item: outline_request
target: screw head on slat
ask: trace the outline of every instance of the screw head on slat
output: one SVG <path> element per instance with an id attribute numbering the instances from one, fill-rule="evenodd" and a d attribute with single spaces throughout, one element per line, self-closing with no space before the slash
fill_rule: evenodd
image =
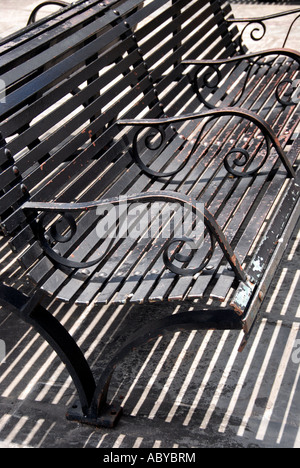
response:
<path id="1" fill-rule="evenodd" d="M 11 159 L 12 157 L 11 151 L 7 148 L 4 150 L 4 153 L 7 158 L 7 159 Z"/>
<path id="2" fill-rule="evenodd" d="M 103 278 L 107 276 L 108 275 L 104 272 L 99 272 L 97 276 L 99 277 L 103 277 Z"/>
<path id="3" fill-rule="evenodd" d="M 87 269 L 83 269 L 81 272 L 81 274 L 85 276 L 89 276 L 90 275 L 90 271 Z"/>
<path id="4" fill-rule="evenodd" d="M 25 184 L 21 184 L 20 188 L 23 194 L 25 194 L 29 191 L 28 190 Z"/>

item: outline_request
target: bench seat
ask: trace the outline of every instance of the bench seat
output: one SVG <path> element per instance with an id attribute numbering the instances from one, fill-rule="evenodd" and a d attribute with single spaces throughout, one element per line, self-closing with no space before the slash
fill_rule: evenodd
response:
<path id="1" fill-rule="evenodd" d="M 224 159 L 228 151 L 236 146 L 237 139 L 240 134 L 255 152 L 262 136 L 252 137 L 257 128 L 248 129 L 249 121 L 240 126 L 240 118 L 222 118 L 214 122 L 183 170 L 171 177 L 151 180 L 132 162 L 126 172 L 122 173 L 105 192 L 100 192 L 102 167 L 96 175 L 94 161 L 85 167 L 85 178 L 90 173 L 95 180 L 80 202 L 98 200 L 100 195 L 104 199 L 120 195 L 161 190 L 175 191 L 192 197 L 203 202 L 225 230 L 227 237 L 235 243 L 237 255 L 241 263 L 246 262 L 254 243 L 263 238 L 264 231 L 260 232 L 276 199 L 275 193 L 279 194 L 286 181 L 285 171 L 278 163 L 278 156 L 274 150 L 258 175 L 244 178 L 235 178 L 224 168 Z M 125 239 L 112 249 L 112 254 L 102 266 L 76 271 L 71 275 L 54 267 L 52 261 L 41 253 L 42 258 L 29 272 L 30 277 L 49 294 L 55 294 L 60 300 L 69 301 L 75 298 L 76 302 L 86 304 L 93 300 L 100 304 L 112 301 L 117 303 L 173 300 L 196 299 L 203 298 L 208 291 L 208 297 L 224 300 L 234 282 L 234 276 L 224 264 L 222 252 L 217 252 L 204 273 L 197 278 L 189 277 L 181 278 L 166 269 L 161 254 L 167 239 L 150 239 L 146 230 L 142 239 Z M 294 67 L 293 75 L 297 76 L 297 66 L 284 63 L 276 76 L 264 72 L 250 98 L 246 98 L 242 105 L 261 114 L 277 129 L 282 147 L 288 150 L 292 145 L 291 137 L 294 133 L 298 118 L 294 107 L 282 107 L 274 98 L 274 88 L 282 79 L 290 67 Z M 165 172 L 176 170 L 189 154 L 203 123 L 202 118 L 197 121 L 187 121 L 182 128 L 178 129 L 169 146 L 157 157 L 148 149 L 149 157 L 156 161 L 150 167 L 158 171 L 163 167 Z M 80 221 L 88 233 L 91 251 L 97 250 L 98 237 L 95 229 L 91 232 L 87 216 Z M 82 248 L 76 246 L 75 260 L 82 261 L 86 251 L 86 233 L 81 230 Z M 39 248 L 35 243 L 23 258 L 25 268 L 31 265 L 32 250 Z M 291 164 L 295 165 L 297 152 L 292 151 L 289 155 Z M 187 110 L 197 109 L 197 98 L 195 97 Z M 61 193 L 57 201 L 68 200 L 69 196 Z M 257 212 L 260 218 L 253 230 L 253 219 L 258 217 Z M 235 99 L 235 95 L 228 95 L 228 103 Z M 132 157 L 126 152 L 123 157 L 130 161 Z M 91 217 L 90 223 L 95 223 L 95 217 Z M 253 165 L 258 164 L 259 154 Z M 69 163 L 71 172 L 74 161 Z M 69 168 L 64 166 L 64 173 Z M 63 249 L 61 255 L 68 251 Z M 267 192 L 272 194 L 268 199 Z"/>

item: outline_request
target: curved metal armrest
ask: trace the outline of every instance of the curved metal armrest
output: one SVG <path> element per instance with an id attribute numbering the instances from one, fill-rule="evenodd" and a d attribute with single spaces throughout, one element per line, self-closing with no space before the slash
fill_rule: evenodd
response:
<path id="1" fill-rule="evenodd" d="M 273 14 L 260 17 L 240 18 L 230 18 L 225 21 L 233 23 L 237 22 L 241 23 L 245 22 L 249 23 L 250 22 L 257 22 L 269 20 L 298 13 L 300 14 L 300 8 L 296 9 L 274 13 Z"/>
<path id="2" fill-rule="evenodd" d="M 212 120 L 222 117 L 240 117 L 247 120 L 256 126 L 262 133 L 266 141 L 267 147 L 266 155 L 262 163 L 254 170 L 242 173 L 236 171 L 230 167 L 227 159 L 230 154 L 239 153 L 243 155 L 244 161 L 236 160 L 235 163 L 238 166 L 247 166 L 250 160 L 250 156 L 247 150 L 242 148 L 234 148 L 226 155 L 224 164 L 227 170 L 233 175 L 239 177 L 245 177 L 254 175 L 259 171 L 266 161 L 270 153 L 272 143 L 276 150 L 290 178 L 295 178 L 295 172 L 284 151 L 276 135 L 270 125 L 262 118 L 253 112 L 248 110 L 228 107 L 209 110 L 201 113 L 189 114 L 173 117 L 168 117 L 157 119 L 145 119 L 129 120 L 121 119 L 116 123 L 120 125 L 139 127 L 137 132 L 133 139 L 132 152 L 132 157 L 142 170 L 152 177 L 170 177 L 176 174 L 185 167 L 189 159 L 198 146 L 203 133 L 204 127 Z M 146 141 L 154 135 L 146 136 L 145 141 L 146 147 L 151 150 L 157 150 L 165 144 L 166 137 L 163 127 L 190 120 L 204 119 L 208 118 L 197 139 L 189 155 L 181 166 L 175 171 L 167 173 L 156 172 L 147 167 L 140 158 L 137 144 L 139 135 L 144 129 L 149 128 L 155 129 L 156 137 L 159 132 L 160 142 L 151 148 L 151 142 Z"/>
<path id="3" fill-rule="evenodd" d="M 297 14 L 297 15 L 291 23 L 290 25 L 283 44 L 283 49 L 286 45 L 287 41 L 294 26 L 296 22 L 300 17 L 300 8 L 292 10 L 285 11 L 261 17 L 243 18 L 230 18 L 226 20 L 229 23 L 247 23 L 241 32 L 239 43 L 242 51 L 243 49 L 243 35 L 246 29 L 251 25 L 255 25 L 254 29 L 250 32 L 250 36 L 253 41 L 258 41 L 262 39 L 265 35 L 267 29 L 264 22 L 286 16 Z"/>
<path id="4" fill-rule="evenodd" d="M 44 7 L 49 5 L 53 5 L 58 6 L 65 7 L 70 5 L 70 3 L 64 1 L 58 0 L 55 0 L 51 1 L 46 1 L 37 6 L 32 12 L 29 18 L 27 25 L 28 26 L 35 23 L 37 21 L 36 18 L 39 11 Z"/>
<path id="5" fill-rule="evenodd" d="M 185 265 L 189 264 L 198 249 L 195 239 L 191 239 L 186 237 L 178 238 L 175 237 L 166 242 L 163 249 L 163 259 L 166 267 L 176 274 L 187 276 L 192 276 L 202 271 L 211 259 L 214 252 L 215 244 L 217 241 L 226 258 L 239 281 L 246 281 L 247 277 L 223 232 L 214 218 L 204 206 L 189 196 L 168 191 L 156 191 L 117 197 L 90 203 L 46 203 L 26 202 L 23 207 L 26 210 L 34 210 L 38 212 L 49 212 L 61 214 L 67 213 L 70 215 L 75 212 L 85 211 L 101 207 L 124 204 L 135 204 L 133 203 L 146 204 L 159 202 L 176 204 L 186 208 L 197 218 L 203 220 L 211 240 L 211 247 L 209 249 L 204 262 L 198 267 L 190 270 L 188 266 L 182 268 L 174 264 L 175 260 Z M 40 243 L 46 254 L 58 263 L 68 262 L 70 266 L 77 268 L 86 267 L 78 264 L 72 265 L 72 261 L 60 257 L 52 251 L 49 247 L 46 249 L 42 236 L 39 236 Z M 181 255 L 178 251 L 182 248 L 184 244 L 188 244 L 191 251 L 189 255 Z M 169 250 L 171 246 L 177 252 L 170 260 L 169 255 Z M 100 260 L 98 258 L 98 263 L 103 260 L 103 256 Z M 173 246 L 177 244 L 177 249 Z M 109 252 L 104 255 L 109 255 Z"/>
<path id="6" fill-rule="evenodd" d="M 192 78 L 192 86 L 200 101 L 209 109 L 215 109 L 215 107 L 204 98 L 199 88 L 207 88 L 213 91 L 216 91 L 222 79 L 221 73 L 219 68 L 223 65 L 245 61 L 249 62 L 249 66 L 246 75 L 244 83 L 238 96 L 231 105 L 234 106 L 239 102 L 243 95 L 249 78 L 254 67 L 257 66 L 266 65 L 270 66 L 273 64 L 273 60 L 267 61 L 260 60 L 269 56 L 277 57 L 280 56 L 285 56 L 294 60 L 300 65 L 300 52 L 292 49 L 283 48 L 281 49 L 270 49 L 257 52 L 239 55 L 225 59 L 187 60 L 182 61 L 182 66 L 197 66 L 193 77 Z M 288 84 L 294 86 L 293 82 L 289 79 L 285 79 L 277 85 L 276 92 L 276 99 L 284 106 L 288 106 L 298 104 L 292 99 L 285 99 L 279 95 L 279 91 L 282 86 Z M 199 76 L 202 72 L 202 85 L 199 85 Z M 214 74 L 217 76 L 212 81 L 208 81 Z M 212 71 L 203 72 L 205 67 L 209 68 Z M 294 93 L 290 92 L 288 98 Z"/>
<path id="7" fill-rule="evenodd" d="M 278 49 L 269 49 L 257 52 L 234 56 L 226 59 L 216 59 L 194 60 L 185 60 L 181 62 L 184 65 L 222 65 L 228 63 L 240 62 L 245 60 L 249 61 L 251 59 L 258 57 L 263 58 L 261 57 L 284 55 L 291 58 L 296 61 L 300 64 L 300 52 L 293 49 L 283 48 Z"/>

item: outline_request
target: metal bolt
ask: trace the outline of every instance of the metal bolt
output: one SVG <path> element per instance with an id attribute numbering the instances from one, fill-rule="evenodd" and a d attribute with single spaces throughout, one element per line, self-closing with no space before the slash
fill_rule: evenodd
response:
<path id="1" fill-rule="evenodd" d="M 84 269 L 81 271 L 82 275 L 87 276 L 91 275 L 90 274 L 90 271 L 88 269 Z"/>
<path id="2" fill-rule="evenodd" d="M 12 157 L 11 151 L 10 150 L 6 148 L 4 151 L 5 156 L 9 159 Z"/>
<path id="3" fill-rule="evenodd" d="M 12 171 L 13 169 L 13 173 L 16 175 L 19 175 L 19 170 L 17 166 L 13 166 Z"/>
<path id="4" fill-rule="evenodd" d="M 26 191 L 28 191 L 26 186 L 23 184 L 22 183 L 20 187 L 21 189 L 21 190 L 24 194 L 28 192 Z"/>

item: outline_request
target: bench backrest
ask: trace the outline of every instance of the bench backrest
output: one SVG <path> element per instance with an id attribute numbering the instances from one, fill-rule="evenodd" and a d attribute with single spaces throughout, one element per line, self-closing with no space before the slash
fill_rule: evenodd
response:
<path id="1" fill-rule="evenodd" d="M 104 2 L 89 0 L 77 4 L 0 43 L 0 79 L 6 88 L 0 104 L 0 216 L 2 231 L 11 237 L 13 248 L 17 251 L 32 241 L 32 234 L 21 205 L 28 199 L 39 201 L 86 201 L 98 199 L 111 181 L 128 168 L 132 162 L 127 150 L 131 138 L 130 131 L 123 139 L 124 129 L 115 124 L 117 118 L 156 117 L 176 114 L 185 106 L 192 94 L 191 86 L 180 64 L 183 59 L 193 58 L 231 56 L 237 47 L 233 41 L 234 30 L 229 30 L 223 18 L 232 11 L 226 1 L 172 0 L 149 0 L 145 2 L 129 0 Z"/>

